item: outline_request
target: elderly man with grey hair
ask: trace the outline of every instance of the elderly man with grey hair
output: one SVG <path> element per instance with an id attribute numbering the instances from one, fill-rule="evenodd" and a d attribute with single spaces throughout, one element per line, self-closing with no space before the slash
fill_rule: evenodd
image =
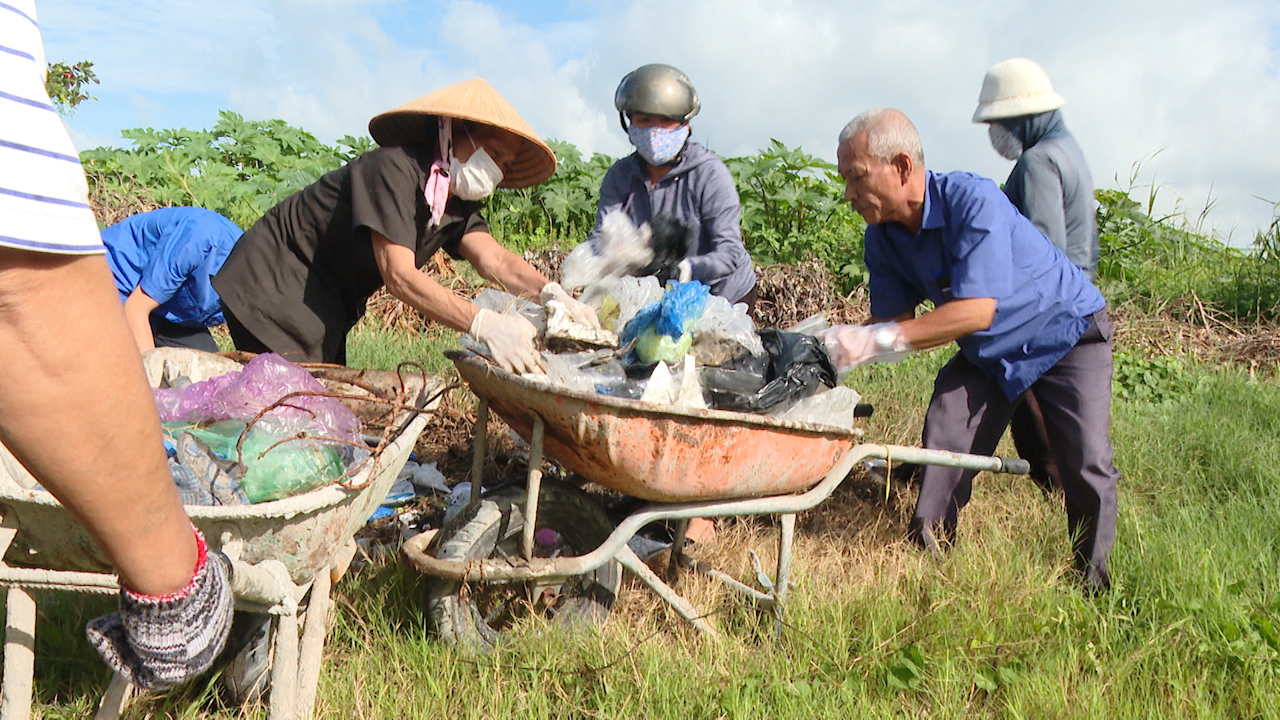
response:
<path id="1" fill-rule="evenodd" d="M 1031 387 L 1040 398 L 1053 449 L 1059 458 L 1075 566 L 1087 588 L 1100 591 L 1110 587 L 1107 559 L 1114 542 L 1117 509 L 1116 485 L 1121 475 L 1113 463 L 1109 436 L 1112 363 L 1111 324 L 1102 296 L 1085 275 L 1020 213 L 992 180 L 964 172 L 938 174 L 926 169 L 919 135 L 907 117 L 894 109 L 877 109 L 859 115 L 840 133 L 837 157 L 847 199 L 866 221 L 865 261 L 870 274 L 871 318 L 866 324 L 834 326 L 822 335 L 834 363 L 842 372 L 860 364 L 897 358 L 906 352 L 956 342 L 960 350 L 938 374 L 924 426 L 923 443 L 926 448 L 987 455 L 993 453 L 1013 413 Z M 942 543 L 954 542 L 959 510 L 970 500 L 974 471 L 926 465 L 910 530 L 913 539 L 938 554 Z M 935 309 L 917 316 L 916 309 L 926 299 Z"/>

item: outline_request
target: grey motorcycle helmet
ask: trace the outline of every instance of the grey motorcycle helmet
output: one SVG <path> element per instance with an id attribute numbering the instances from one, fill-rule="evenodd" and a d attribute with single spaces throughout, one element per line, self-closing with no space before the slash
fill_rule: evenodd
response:
<path id="1" fill-rule="evenodd" d="M 700 111 L 700 102 L 696 91 L 688 77 L 677 68 L 664 64 L 647 64 L 627 74 L 620 83 L 615 94 L 615 104 L 624 133 L 628 128 L 626 113 L 638 112 L 676 119 L 686 123 Z"/>

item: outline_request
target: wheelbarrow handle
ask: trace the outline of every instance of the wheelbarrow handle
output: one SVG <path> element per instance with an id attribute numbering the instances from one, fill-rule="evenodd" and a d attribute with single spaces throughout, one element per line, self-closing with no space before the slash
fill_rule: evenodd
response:
<path id="1" fill-rule="evenodd" d="M 1031 473 L 1030 463 L 1026 460 L 1021 458 L 1016 458 L 998 457 L 1001 463 L 1001 467 L 997 472 L 1012 474 L 1026 475 Z"/>

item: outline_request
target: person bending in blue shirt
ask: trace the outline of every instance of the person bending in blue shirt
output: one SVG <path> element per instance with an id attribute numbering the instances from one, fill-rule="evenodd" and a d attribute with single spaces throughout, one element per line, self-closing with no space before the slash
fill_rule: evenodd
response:
<path id="1" fill-rule="evenodd" d="M 140 350 L 145 351 L 153 347 L 187 347 L 217 353 L 218 347 L 208 328 L 225 322 L 219 297 L 210 282 L 243 232 L 236 224 L 216 212 L 197 207 L 169 207 L 134 215 L 101 231 L 102 239 L 107 249 L 107 259 L 124 307 L 130 329 Z"/>
<path id="2" fill-rule="evenodd" d="M 864 325 L 835 325 L 822 336 L 837 368 L 844 371 L 865 362 L 892 359 L 907 351 L 957 342 L 959 351 L 938 374 L 924 426 L 923 443 L 926 448 L 987 455 L 993 453 L 1014 412 L 1032 387 L 1041 405 L 1051 445 L 1059 461 L 1075 564 L 1087 589 L 1104 590 L 1109 587 L 1107 558 L 1114 542 L 1117 511 L 1116 487 L 1121 475 L 1114 465 L 1109 435 L 1112 367 L 1111 324 L 1102 296 L 1085 275 L 1019 212 L 992 180 L 964 172 L 938 174 L 926 170 L 920 138 L 907 116 L 894 109 L 877 109 L 859 115 L 840 133 L 837 157 L 848 200 L 868 224 L 864 243 L 873 317 Z M 942 542 L 954 542 L 959 510 L 970 500 L 974 471 L 938 466 L 924 466 L 918 502 L 909 529 L 912 539 L 937 554 Z M 916 307 L 928 299 L 935 309 L 917 316 Z"/>

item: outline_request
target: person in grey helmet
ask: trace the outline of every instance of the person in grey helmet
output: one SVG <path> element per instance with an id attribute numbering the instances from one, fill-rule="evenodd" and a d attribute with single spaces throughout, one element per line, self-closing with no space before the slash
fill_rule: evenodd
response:
<path id="1" fill-rule="evenodd" d="M 702 281 L 718 296 L 753 307 L 757 296 L 755 272 L 740 233 L 741 206 L 734 181 L 723 161 L 706 147 L 690 139 L 690 121 L 700 110 L 700 100 L 689 78 L 682 71 L 665 64 L 648 64 L 628 73 L 618 86 L 614 101 L 623 128 L 636 152 L 615 162 L 602 181 L 596 226 L 587 239 L 598 253 L 603 219 L 608 212 L 621 209 L 636 227 L 665 212 L 689 227 L 691 240 L 688 252 L 679 263 L 674 279 Z"/>
<path id="2" fill-rule="evenodd" d="M 1099 255 L 1099 239 L 1096 227 L 1096 203 L 1092 178 L 1081 148 L 1066 127 L 1060 109 L 1066 102 L 1053 88 L 1045 71 L 1034 60 L 1015 58 L 994 65 L 986 73 L 973 122 L 987 123 L 992 146 L 1003 158 L 1017 161 L 1004 185 L 1004 192 L 1015 206 L 1026 217 L 1091 280 L 1095 279 Z M 1032 464 L 1031 478 L 1045 490 L 1061 487 L 1061 479 L 1034 392 L 1028 392 L 1026 402 L 1015 412 L 1009 427 L 1018 453 Z"/>

